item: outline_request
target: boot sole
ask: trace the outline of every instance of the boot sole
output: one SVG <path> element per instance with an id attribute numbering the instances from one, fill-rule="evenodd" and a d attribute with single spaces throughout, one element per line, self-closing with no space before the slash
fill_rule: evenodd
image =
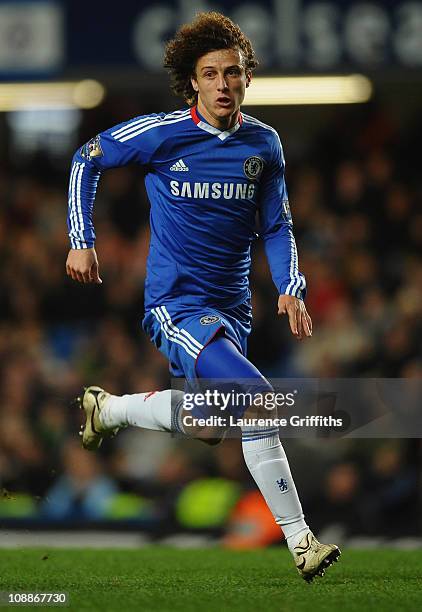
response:
<path id="1" fill-rule="evenodd" d="M 327 568 L 331 566 L 333 563 L 338 561 L 342 551 L 338 548 L 336 548 L 327 555 L 313 573 L 305 576 L 302 576 L 309 585 L 312 581 L 316 576 L 323 577 Z"/>

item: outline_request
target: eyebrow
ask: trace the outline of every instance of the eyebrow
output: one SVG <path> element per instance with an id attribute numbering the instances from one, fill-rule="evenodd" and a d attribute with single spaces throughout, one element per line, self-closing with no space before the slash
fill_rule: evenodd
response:
<path id="1" fill-rule="evenodd" d="M 242 68 L 242 65 L 240 64 L 233 64 L 235 65 L 231 65 L 225 68 L 225 70 L 233 68 Z M 206 66 L 201 68 L 201 72 L 203 70 L 216 69 L 216 67 L 214 66 Z"/>

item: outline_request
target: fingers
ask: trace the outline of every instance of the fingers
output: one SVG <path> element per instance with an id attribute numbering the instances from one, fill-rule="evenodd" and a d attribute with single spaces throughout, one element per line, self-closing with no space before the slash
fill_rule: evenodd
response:
<path id="1" fill-rule="evenodd" d="M 67 271 L 67 275 L 71 277 L 74 281 L 76 281 L 80 283 L 88 283 L 89 281 L 89 275 L 87 278 L 87 275 L 78 270 L 72 268 L 68 268 Z"/>
<path id="2" fill-rule="evenodd" d="M 298 319 L 299 308 L 298 303 L 296 300 L 289 302 L 283 300 L 279 300 L 278 307 L 278 315 L 287 314 L 289 318 L 289 324 L 293 335 L 298 336 L 298 332 L 300 319 Z"/>
<path id="3" fill-rule="evenodd" d="M 96 284 L 102 284 L 102 280 L 99 276 L 99 268 L 98 263 L 94 263 L 91 268 L 90 275 L 90 281 Z"/>
<path id="4" fill-rule="evenodd" d="M 306 307 L 302 304 L 300 311 L 300 323 L 298 339 L 302 339 L 304 337 L 312 337 L 312 322 L 311 318 L 307 312 Z"/>
<path id="5" fill-rule="evenodd" d="M 93 266 L 88 270 L 84 271 L 79 270 L 67 265 L 66 270 L 67 275 L 75 281 L 85 284 L 93 283 L 98 284 L 102 284 L 102 280 L 99 276 L 98 264 Z"/>
<path id="6" fill-rule="evenodd" d="M 289 319 L 290 328 L 293 335 L 298 336 L 300 327 L 300 312 L 297 303 L 292 303 L 287 306 L 287 311 Z"/>
<path id="7" fill-rule="evenodd" d="M 307 312 L 305 307 L 304 310 L 304 316 L 305 328 L 305 332 L 307 331 L 306 335 L 310 337 L 311 335 L 312 337 L 312 320 L 309 314 Z"/>
<path id="8" fill-rule="evenodd" d="M 73 268 L 71 266 L 67 265 L 66 268 L 66 272 L 69 277 L 78 282 L 83 282 L 83 279 L 80 277 L 78 272 Z"/>
<path id="9" fill-rule="evenodd" d="M 295 314 L 296 330 L 296 334 L 295 334 L 298 340 L 302 340 L 303 336 L 302 312 L 302 311 L 299 305 L 298 307 L 295 308 Z"/>
<path id="10" fill-rule="evenodd" d="M 299 340 L 302 340 L 303 338 L 312 336 L 312 322 L 311 318 L 307 312 L 303 301 L 294 298 L 293 300 L 284 298 L 279 300 L 278 309 L 278 313 L 279 315 L 287 313 L 289 318 L 289 323 L 292 334 Z"/>

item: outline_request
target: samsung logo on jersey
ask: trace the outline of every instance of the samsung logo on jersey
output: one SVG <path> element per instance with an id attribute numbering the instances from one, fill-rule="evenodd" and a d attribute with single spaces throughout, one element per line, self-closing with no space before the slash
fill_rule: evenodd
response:
<path id="1" fill-rule="evenodd" d="M 203 199 L 211 198 L 216 199 L 224 198 L 225 199 L 244 199 L 253 200 L 255 195 L 256 184 L 248 183 L 243 183 L 195 182 L 195 183 L 172 180 L 170 183 L 171 195 L 188 198 Z"/>

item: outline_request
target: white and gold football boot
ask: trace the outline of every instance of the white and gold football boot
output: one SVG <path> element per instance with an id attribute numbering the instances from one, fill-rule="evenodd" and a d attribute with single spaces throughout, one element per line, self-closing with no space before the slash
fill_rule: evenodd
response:
<path id="1" fill-rule="evenodd" d="M 293 555 L 296 566 L 299 573 L 308 583 L 312 581 L 315 576 L 324 576 L 326 570 L 333 562 L 337 562 L 341 552 L 337 545 L 331 544 L 321 544 L 315 537 L 312 532 L 308 532 L 293 550 Z"/>
<path id="2" fill-rule="evenodd" d="M 97 450 L 100 446 L 104 438 L 108 437 L 112 437 L 117 434 L 119 428 L 108 429 L 103 426 L 99 417 L 100 413 L 111 394 L 99 387 L 95 386 L 84 388 L 84 392 L 79 397 L 75 398 L 74 403 L 85 412 L 86 422 L 81 427 L 79 434 L 82 438 L 82 444 L 85 449 L 90 450 Z"/>

